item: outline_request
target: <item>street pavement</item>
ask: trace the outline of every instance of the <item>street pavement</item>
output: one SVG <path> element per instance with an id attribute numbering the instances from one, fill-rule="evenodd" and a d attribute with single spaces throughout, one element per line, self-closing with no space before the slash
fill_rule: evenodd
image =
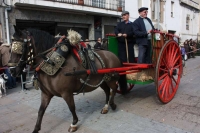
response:
<path id="1" fill-rule="evenodd" d="M 105 102 L 105 95 L 101 88 L 99 88 L 92 92 L 75 96 L 76 110 L 79 120 L 77 133 L 191 133 L 200 133 L 200 66 L 200 56 L 186 61 L 186 68 L 184 68 L 184 75 L 181 80 L 179 88 L 173 100 L 167 104 L 162 104 L 157 100 L 156 95 L 155 87 L 154 83 L 147 85 L 135 85 L 131 92 L 125 96 L 117 94 L 115 100 L 118 108 L 114 111 L 110 109 L 107 114 L 99 114 Z M 30 133 L 33 131 L 37 118 L 37 114 L 40 104 L 40 91 L 36 90 L 32 88 L 28 91 L 22 92 L 20 84 L 18 82 L 18 87 L 11 90 L 7 90 L 7 96 L 0 99 L 0 133 Z M 54 97 L 47 109 L 43 119 L 40 133 L 67 133 L 72 120 L 72 116 L 67 105 L 63 99 L 58 97 Z"/>

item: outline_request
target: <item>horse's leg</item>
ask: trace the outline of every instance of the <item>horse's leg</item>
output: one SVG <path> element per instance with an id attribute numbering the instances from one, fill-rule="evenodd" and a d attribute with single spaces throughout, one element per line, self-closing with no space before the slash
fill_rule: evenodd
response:
<path id="1" fill-rule="evenodd" d="M 109 103 L 113 111 L 114 110 L 115 110 L 117 106 L 116 105 L 114 102 L 114 97 L 116 94 L 118 86 L 115 81 L 113 81 L 109 83 L 108 82 L 108 86 L 112 89 L 111 97 Z"/>
<path id="2" fill-rule="evenodd" d="M 103 82 L 100 86 L 104 91 L 106 95 L 106 101 L 105 105 L 101 111 L 102 114 L 106 114 L 108 111 L 108 109 L 109 105 L 108 107 L 109 103 L 110 93 L 110 89 L 108 85 L 104 82 L 104 84 Z"/>
<path id="3" fill-rule="evenodd" d="M 32 132 L 34 133 L 38 133 L 38 132 L 41 128 L 41 124 L 43 116 L 48 105 L 52 97 L 53 96 L 50 96 L 42 92 L 41 95 L 41 104 L 38 112 L 38 116 L 34 131 Z"/>
<path id="4" fill-rule="evenodd" d="M 0 85 L 0 99 L 2 97 L 2 93 L 1 84 Z"/>
<path id="5" fill-rule="evenodd" d="M 78 118 L 75 111 L 75 106 L 73 94 L 68 94 L 61 97 L 63 97 L 63 98 L 66 102 L 67 103 L 70 110 L 73 116 L 73 121 L 68 130 L 70 132 L 75 132 L 77 129 L 77 125 L 76 125 L 78 121 Z"/>
<path id="6" fill-rule="evenodd" d="M 6 90 L 5 81 L 2 86 L 2 87 L 4 90 L 4 96 L 6 96 L 7 95 Z"/>

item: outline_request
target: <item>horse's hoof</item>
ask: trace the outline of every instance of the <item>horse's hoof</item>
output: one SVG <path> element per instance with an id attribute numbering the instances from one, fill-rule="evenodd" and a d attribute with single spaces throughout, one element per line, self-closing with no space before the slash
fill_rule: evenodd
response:
<path id="1" fill-rule="evenodd" d="M 101 111 L 101 114 L 107 114 L 108 110 L 108 109 L 103 108 Z"/>
<path id="2" fill-rule="evenodd" d="M 110 104 L 110 106 L 112 110 L 116 110 L 117 106 L 116 104 Z"/>
<path id="3" fill-rule="evenodd" d="M 68 130 L 68 132 L 73 132 L 77 131 L 77 126 L 76 125 L 72 125 L 72 123 Z"/>
<path id="4" fill-rule="evenodd" d="M 38 131 L 34 131 L 31 133 L 40 133 Z"/>

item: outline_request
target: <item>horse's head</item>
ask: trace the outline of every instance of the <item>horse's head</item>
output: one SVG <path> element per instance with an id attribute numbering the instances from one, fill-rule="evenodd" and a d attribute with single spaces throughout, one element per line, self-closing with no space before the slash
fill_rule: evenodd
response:
<path id="1" fill-rule="evenodd" d="M 13 35 L 12 45 L 11 52 L 11 57 L 9 62 L 8 63 L 8 67 L 9 65 L 12 76 L 17 76 L 21 75 L 23 70 L 26 66 L 26 62 L 28 58 L 28 55 L 30 55 L 30 51 L 34 52 L 33 51 L 33 48 L 32 50 L 30 49 L 31 41 L 30 33 L 28 31 L 24 30 L 23 31 L 18 29 L 15 25 L 14 27 L 15 29 L 15 33 Z"/>

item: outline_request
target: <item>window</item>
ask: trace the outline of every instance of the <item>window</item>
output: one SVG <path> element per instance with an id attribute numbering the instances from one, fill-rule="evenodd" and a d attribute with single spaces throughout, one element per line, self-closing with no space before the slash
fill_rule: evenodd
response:
<path id="1" fill-rule="evenodd" d="M 157 4 L 156 0 L 153 0 L 152 5 L 152 19 L 156 20 L 157 18 Z"/>
<path id="2" fill-rule="evenodd" d="M 174 17 L 174 3 L 175 2 L 171 1 L 171 17 Z"/>
<path id="3" fill-rule="evenodd" d="M 159 2 L 159 6 L 158 3 L 158 1 L 156 0 L 151 0 L 151 17 L 153 22 L 157 21 L 159 17 L 159 21 L 162 23 L 163 22 L 164 10 L 164 6 L 165 2 L 162 1 L 164 0 L 160 0 Z"/>
<path id="4" fill-rule="evenodd" d="M 187 13 L 186 20 L 186 30 L 190 30 L 189 29 L 190 16 L 189 13 L 188 15 Z"/>

